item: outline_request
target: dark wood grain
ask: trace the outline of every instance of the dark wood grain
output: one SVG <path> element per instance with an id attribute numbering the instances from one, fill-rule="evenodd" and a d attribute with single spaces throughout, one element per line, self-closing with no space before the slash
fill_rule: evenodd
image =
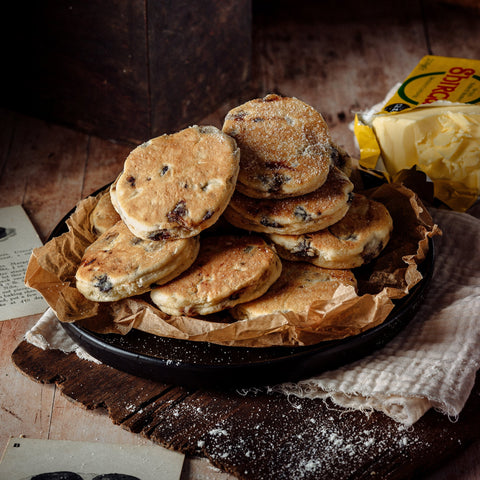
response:
<path id="1" fill-rule="evenodd" d="M 83 177 L 84 165 L 87 154 L 87 135 L 73 130 L 27 117 L 13 123 L 13 131 L 8 148 L 8 160 L 3 167 L 0 182 L 0 187 L 3 193 L 0 206 L 22 204 L 43 241 L 57 223 L 81 198 L 81 183 L 77 180 Z"/>
<path id="2" fill-rule="evenodd" d="M 9 73 L 3 77 L 5 86 L 0 93 L 1 105 L 47 120 L 67 125 L 103 137 L 140 143 L 153 136 L 172 131 L 198 121 L 247 84 L 250 72 L 251 46 L 251 0 L 224 2 L 217 0 L 162 2 L 146 2 L 111 0 L 70 1 L 47 0 L 40 2 L 8 2 L 1 13 L 4 21 L 0 30 L 2 61 Z"/>
<path id="3" fill-rule="evenodd" d="M 353 120 L 356 111 L 369 107 L 382 100 L 388 91 L 398 82 L 404 80 L 423 55 L 428 54 L 428 44 L 424 33 L 421 3 L 416 0 L 381 2 L 374 0 L 359 2 L 352 0 L 341 1 L 327 0 L 322 2 L 302 1 L 297 2 L 279 1 L 260 1 L 255 3 L 253 39 L 254 50 L 252 70 L 254 89 L 259 95 L 274 91 L 286 95 L 295 96 L 314 106 L 322 113 L 328 124 L 335 140 L 352 154 L 356 154 L 356 145 L 348 124 Z"/>
<path id="4" fill-rule="evenodd" d="M 88 158 L 85 164 L 84 180 L 82 191 L 82 199 L 104 186 L 112 182 L 121 173 L 125 160 L 130 152 L 136 145 L 127 143 L 118 143 L 105 140 L 93 136 L 89 138 L 88 147 Z"/>
<path id="5" fill-rule="evenodd" d="M 144 6 L 143 2 L 126 2 L 117 0 L 84 2 L 76 0 L 67 3 L 57 0 L 28 2 L 27 6 L 17 2 L 10 2 L 5 5 L 4 15 L 9 18 L 8 31 L 9 40 L 7 54 L 10 75 L 6 78 L 8 94 L 2 96 L 3 103 L 10 107 L 51 121 L 55 121 L 100 134 L 107 138 L 145 138 L 149 133 L 148 71 Z"/>
<path id="6" fill-rule="evenodd" d="M 471 8 L 463 8 L 461 4 L 466 2 L 457 2 L 453 0 L 447 3 L 433 0 L 427 0 L 424 7 L 425 11 L 425 25 L 431 51 L 432 55 L 459 57 L 474 59 L 480 59 L 480 34 L 479 30 L 480 14 L 480 3 L 477 1 L 471 3 Z"/>
<path id="7" fill-rule="evenodd" d="M 350 473 L 352 468 L 360 478 L 395 478 L 411 476 L 414 468 L 437 469 L 446 456 L 458 454 L 450 464 L 432 473 L 416 473 L 413 477 L 439 480 L 479 478 L 480 439 L 464 451 L 470 440 L 478 436 L 479 389 L 476 385 L 471 398 L 457 423 L 431 411 L 407 432 L 380 414 L 367 415 L 342 411 L 327 403 L 282 398 L 262 393 L 248 397 L 182 389 L 141 381 L 108 369 L 75 362 L 61 354 L 41 355 L 40 365 L 25 365 L 26 378 L 13 367 L 9 356 L 36 317 L 0 322 L 2 381 L 0 385 L 0 443 L 21 433 L 32 437 L 142 444 L 148 438 L 171 447 L 209 457 L 215 464 L 247 478 L 256 478 L 253 468 L 265 475 L 267 460 L 286 467 L 272 465 L 270 477 L 293 478 L 293 471 L 300 478 L 318 478 L 316 467 L 325 465 L 325 478 L 339 478 L 339 472 Z M 146 51 L 142 45 L 130 52 L 139 39 L 130 31 L 131 21 L 143 28 L 143 19 L 119 2 L 103 2 L 104 16 L 75 18 L 97 7 L 99 2 L 6 2 L 0 15 L 4 72 L 1 103 L 17 110 L 36 112 L 45 118 L 55 112 L 73 113 L 76 107 L 89 111 L 88 118 L 77 113 L 69 123 L 77 128 L 87 129 L 108 120 L 110 127 L 127 121 L 127 143 L 106 140 L 4 110 L 0 111 L 1 207 L 23 203 L 43 239 L 76 202 L 115 178 L 129 149 L 145 137 L 139 127 L 152 104 L 136 94 L 129 98 L 129 88 L 144 89 L 143 76 L 137 84 L 137 74 L 144 72 Z M 454 3 L 479 3 L 472 0 L 415 0 L 373 1 L 253 0 L 252 82 L 229 97 L 217 110 L 213 105 L 199 122 L 221 126 L 225 112 L 242 102 L 274 90 L 301 98 L 318 108 L 328 121 L 333 137 L 351 153 L 357 153 L 349 123 L 355 111 L 380 101 L 392 85 L 406 77 L 422 56 L 428 53 L 480 59 L 480 9 L 462 9 Z M 115 39 L 128 32 L 125 42 L 113 49 L 87 29 L 97 27 L 99 20 L 107 38 Z M 73 43 L 94 51 L 92 56 L 65 56 Z M 173 105 L 177 112 L 192 113 L 201 102 L 197 97 L 193 104 Z M 63 12 L 44 19 L 36 12 L 56 6 Z M 95 396 L 74 383 L 96 382 Z M 60 385 L 68 396 L 59 395 L 56 386 L 32 383 L 31 378 Z M 68 94 L 56 84 L 67 79 L 73 86 Z M 92 75 L 91 88 L 81 85 L 83 75 Z M 121 109 L 134 101 L 134 112 L 127 116 Z M 113 57 L 118 54 L 128 68 L 124 72 Z M 29 352 L 25 362 L 36 361 L 38 353 Z M 32 109 L 32 102 L 43 101 L 42 109 Z M 75 22 L 85 30 L 68 32 Z M 187 478 L 213 478 L 204 472 Z M 137 2 L 129 8 L 143 9 L 145 3 Z M 63 29 L 62 44 L 53 39 Z M 119 84 L 104 83 L 107 74 Z M 48 61 L 60 59 L 50 72 Z M 107 3 L 119 7 L 105 13 Z M 26 353 L 22 343 L 15 357 Z M 352 466 L 344 466 L 339 458 L 348 459 Z M 110 411 L 111 423 L 101 412 Z M 231 67 L 236 59 L 233 54 L 228 60 Z M 159 57 L 165 52 L 157 44 Z M 64 398 L 74 399 L 82 408 Z M 316 461 L 309 463 L 308 452 Z M 83 34 L 85 41 L 73 38 Z M 388 463 L 388 472 L 380 469 Z M 59 100 L 66 105 L 52 105 Z M 105 136 L 119 139 L 114 133 Z M 51 83 L 38 77 L 51 78 Z"/>
<path id="8" fill-rule="evenodd" d="M 234 2 L 225 2 L 221 0 L 212 0 L 196 2 L 180 0 L 172 4 L 167 3 L 148 2 L 149 51 L 152 113 L 152 131 L 154 135 L 185 127 L 197 122 L 224 102 L 246 89 L 250 78 L 252 24 L 251 19 L 251 0 L 238 0 Z"/>
<path id="9" fill-rule="evenodd" d="M 468 402 L 455 424 L 443 415 L 430 411 L 411 428 L 407 429 L 380 413 L 349 412 L 322 401 L 289 397 L 259 389 L 246 395 L 236 391 L 223 391 L 187 389 L 135 377 L 103 365 L 81 360 L 75 355 L 53 350 L 44 351 L 22 341 L 11 357 L 21 371 L 37 382 L 56 384 L 64 395 L 88 409 L 105 408 L 113 423 L 166 447 L 192 455 L 205 456 L 216 466 L 242 479 L 326 479 L 339 478 L 360 479 L 407 479 L 437 468 L 444 460 L 465 448 L 474 440 L 480 438 L 480 381 L 476 385 Z"/>

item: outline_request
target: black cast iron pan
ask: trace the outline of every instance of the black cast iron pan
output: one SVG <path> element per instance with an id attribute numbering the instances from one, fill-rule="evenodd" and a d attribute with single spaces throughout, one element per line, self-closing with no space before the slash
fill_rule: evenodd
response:
<path id="1" fill-rule="evenodd" d="M 414 316 L 425 297 L 433 272 L 435 254 L 432 240 L 426 260 L 419 267 L 423 278 L 406 297 L 396 302 L 394 309 L 382 324 L 355 336 L 340 340 L 329 341 L 306 347 L 275 347 L 261 348 L 231 347 L 202 342 L 197 342 L 161 337 L 135 330 L 123 336 L 112 334 L 103 335 L 92 332 L 73 323 L 62 323 L 63 327 L 71 338 L 102 363 L 131 374 L 167 383 L 197 388 L 238 388 L 251 386 L 268 385 L 305 378 L 333 369 L 364 357 L 383 346 L 400 332 Z M 49 238 L 58 236 L 67 231 L 65 222 L 73 210 L 56 227 Z"/>

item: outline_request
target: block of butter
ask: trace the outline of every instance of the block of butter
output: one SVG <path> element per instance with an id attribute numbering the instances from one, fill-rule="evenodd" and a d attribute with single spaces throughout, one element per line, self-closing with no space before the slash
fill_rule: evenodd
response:
<path id="1" fill-rule="evenodd" d="M 389 180 L 402 170 L 415 167 L 425 173 L 433 183 L 435 196 L 453 209 L 464 211 L 474 203 L 480 194 L 480 61 L 447 57 L 425 56 L 405 81 L 391 92 L 383 106 L 356 115 L 354 130 L 360 149 L 360 166 L 382 172 Z"/>

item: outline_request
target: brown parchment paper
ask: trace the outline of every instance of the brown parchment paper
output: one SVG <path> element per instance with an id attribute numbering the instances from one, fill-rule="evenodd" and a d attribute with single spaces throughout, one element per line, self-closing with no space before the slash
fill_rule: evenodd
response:
<path id="1" fill-rule="evenodd" d="M 412 191 L 400 184 L 386 184 L 372 191 L 362 192 L 387 205 L 394 222 L 394 230 L 389 244 L 379 257 L 369 265 L 354 271 L 358 282 L 358 293 L 350 286 L 340 286 L 329 300 L 321 301 L 313 299 L 307 314 L 299 315 L 294 313 L 265 315 L 252 320 L 236 321 L 225 312 L 207 317 L 193 318 L 184 316 L 171 317 L 158 310 L 149 300 L 148 294 L 108 303 L 100 303 L 87 300 L 75 287 L 75 274 L 85 249 L 95 238 L 91 230 L 89 217 L 100 196 L 89 197 L 78 204 L 75 211 L 67 221 L 68 231 L 32 252 L 25 279 L 26 285 L 37 290 L 55 312 L 61 322 L 75 322 L 95 332 L 125 334 L 133 328 L 161 336 L 235 346 L 261 347 L 272 346 L 301 346 L 314 344 L 322 341 L 343 338 L 360 333 L 383 322 L 394 307 L 392 300 L 405 296 L 423 277 L 416 266 L 427 256 L 429 238 L 441 232 L 421 202 Z"/>

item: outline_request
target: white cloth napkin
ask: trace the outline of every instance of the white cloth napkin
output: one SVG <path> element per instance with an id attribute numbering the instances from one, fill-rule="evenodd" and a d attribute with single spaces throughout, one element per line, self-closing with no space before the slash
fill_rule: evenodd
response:
<path id="1" fill-rule="evenodd" d="M 382 411 L 397 422 L 410 426 L 432 407 L 451 417 L 459 415 L 472 389 L 477 371 L 480 367 L 480 220 L 470 215 L 433 209 L 431 212 L 444 235 L 436 241 L 436 261 L 433 277 L 424 303 L 408 327 L 379 351 L 359 361 L 306 380 L 278 385 L 273 389 L 288 395 L 315 398 L 329 398 L 335 403 L 345 408 L 365 411 L 372 410 Z M 66 351 L 74 351 L 83 358 L 90 357 L 83 350 L 74 344 L 64 332 L 52 311 L 48 311 L 26 335 L 26 340 L 42 348 L 56 348 Z"/>
<path id="2" fill-rule="evenodd" d="M 397 421 L 409 426 L 418 420 L 426 411 L 432 407 L 451 417 L 458 416 L 468 398 L 475 381 L 476 372 L 480 367 L 480 220 L 469 215 L 447 211 L 433 210 L 434 219 L 443 231 L 443 236 L 436 243 L 436 259 L 433 277 L 425 300 L 412 322 L 396 337 L 379 351 L 361 360 L 343 367 L 297 383 L 282 384 L 276 388 L 287 394 L 313 398 L 329 398 L 335 403 L 346 408 L 362 410 L 379 410 Z"/>
<path id="3" fill-rule="evenodd" d="M 25 333 L 25 340 L 30 343 L 43 350 L 54 349 L 60 350 L 65 353 L 76 353 L 79 358 L 97 363 L 101 363 L 73 341 L 62 327 L 54 311 L 50 307 L 47 310 L 30 330 Z"/>

